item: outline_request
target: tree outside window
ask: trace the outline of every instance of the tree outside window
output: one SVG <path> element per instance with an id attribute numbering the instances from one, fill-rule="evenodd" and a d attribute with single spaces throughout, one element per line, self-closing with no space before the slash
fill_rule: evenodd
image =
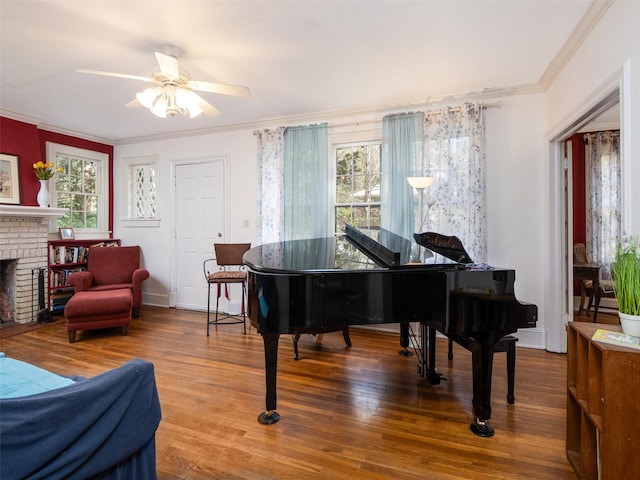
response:
<path id="1" fill-rule="evenodd" d="M 363 144 L 346 146 L 336 148 L 336 190 L 335 213 L 335 232 L 344 232 L 344 223 L 349 223 L 357 227 L 380 226 L 380 144 Z"/>

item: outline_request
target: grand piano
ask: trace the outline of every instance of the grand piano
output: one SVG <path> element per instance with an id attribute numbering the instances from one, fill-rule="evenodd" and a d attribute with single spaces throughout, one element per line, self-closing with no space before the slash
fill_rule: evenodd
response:
<path id="1" fill-rule="evenodd" d="M 248 270 L 248 293 L 247 312 L 252 324 L 263 337 L 265 354 L 266 392 L 266 409 L 258 417 L 259 423 L 272 424 L 278 421 L 276 384 L 278 342 L 280 334 L 291 334 L 300 329 L 336 329 L 341 326 L 401 323 L 400 343 L 405 350 L 409 344 L 409 327 L 412 321 L 419 323 L 421 332 L 418 353 L 418 370 L 430 384 L 438 384 L 441 378 L 435 367 L 435 338 L 438 331 L 472 352 L 473 402 L 474 420 L 469 427 L 475 434 L 486 437 L 494 435 L 494 429 L 487 423 L 491 416 L 491 381 L 494 349 L 500 338 L 521 328 L 535 327 L 538 307 L 520 302 L 514 296 L 515 271 L 474 264 L 457 237 L 428 232 L 414 235 L 414 243 L 383 229 L 358 229 L 346 224 L 345 234 L 326 238 L 287 241 L 256 246 L 245 253 L 244 262 Z"/>

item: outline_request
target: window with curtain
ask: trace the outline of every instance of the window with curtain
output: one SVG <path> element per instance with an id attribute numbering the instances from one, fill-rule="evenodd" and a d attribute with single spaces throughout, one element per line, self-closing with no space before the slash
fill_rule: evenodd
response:
<path id="1" fill-rule="evenodd" d="M 283 187 L 284 177 L 284 163 L 283 156 L 285 127 L 280 127 L 273 130 L 264 129 L 253 132 L 257 136 L 258 144 L 257 166 L 258 170 L 258 212 L 257 235 L 258 244 L 273 243 L 283 239 L 283 223 L 284 201 Z"/>
<path id="2" fill-rule="evenodd" d="M 375 148 L 375 142 L 336 146 L 335 204 L 335 225 L 328 225 L 327 218 L 333 190 L 325 176 L 329 171 L 326 162 L 328 153 L 318 154 L 328 144 L 326 123 L 314 133 L 315 126 L 255 131 L 258 138 L 259 202 L 258 242 L 264 243 L 293 238 L 308 238 L 332 235 L 334 227 L 338 231 L 345 219 L 363 220 L 362 225 L 377 224 L 406 238 L 413 239 L 418 197 L 406 180 L 408 176 L 432 176 L 436 181 L 424 191 L 425 229 L 459 237 L 476 263 L 486 261 L 486 207 L 484 105 L 468 103 L 435 111 L 389 115 L 383 119 L 383 137 L 378 155 L 370 149 Z M 283 224 L 298 229 L 295 237 L 285 235 Z M 358 194 L 368 192 L 367 200 L 358 203 Z M 312 229 L 314 223 L 325 229 L 319 232 Z M 378 193 L 380 205 L 378 214 L 376 200 Z M 292 210 L 285 214 L 285 205 Z"/>
<path id="3" fill-rule="evenodd" d="M 284 137 L 284 199 L 283 240 L 291 240 L 326 237 L 332 235 L 329 223 L 329 184 L 328 131 L 327 124 L 290 127 L 285 130 Z"/>
<path id="4" fill-rule="evenodd" d="M 449 107 L 426 113 L 424 123 L 424 168 L 423 175 L 434 177 L 434 182 L 428 189 L 435 202 L 432 207 L 428 208 L 426 222 L 428 229 L 447 235 L 457 235 L 475 262 L 486 262 L 487 254 L 486 173 L 484 111 L 486 107 L 477 103 L 466 103 L 459 107 Z"/>
<path id="5" fill-rule="evenodd" d="M 383 118 L 381 198 L 381 223 L 384 228 L 411 241 L 415 232 L 415 205 L 413 191 L 407 181 L 408 176 L 421 176 L 420 172 L 424 170 L 422 163 L 424 114 L 420 112 L 388 115 Z"/>
<path id="6" fill-rule="evenodd" d="M 585 159 L 586 205 L 586 247 L 588 256 L 591 261 L 601 265 L 601 277 L 607 280 L 611 278 L 610 273 L 611 262 L 615 256 L 616 245 L 622 238 L 621 212 L 622 204 L 621 159 L 620 161 L 619 131 L 606 131 L 584 134 L 587 142 Z"/>

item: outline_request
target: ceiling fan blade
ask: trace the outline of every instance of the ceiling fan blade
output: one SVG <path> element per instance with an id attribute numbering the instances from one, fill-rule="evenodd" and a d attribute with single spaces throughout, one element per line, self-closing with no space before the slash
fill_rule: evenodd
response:
<path id="1" fill-rule="evenodd" d="M 144 81 L 146 82 L 159 83 L 151 77 L 145 77 L 134 75 L 117 73 L 92 70 L 84 69 L 77 69 L 76 71 L 80 73 L 84 73 L 89 74 L 115 77 Z"/>
<path id="2" fill-rule="evenodd" d="M 135 98 L 131 101 L 129 102 L 124 106 L 129 107 L 140 107 L 143 105 L 136 99 L 138 98 Z"/>
<path id="3" fill-rule="evenodd" d="M 191 96 L 196 102 L 198 106 L 207 116 L 212 117 L 217 116 L 222 113 L 214 107 L 197 94 L 191 91 Z"/>
<path id="4" fill-rule="evenodd" d="M 161 71 L 163 75 L 172 80 L 177 80 L 180 76 L 178 64 L 176 57 L 157 52 L 155 52 L 156 59 Z"/>
<path id="5" fill-rule="evenodd" d="M 246 87 L 208 82 L 196 81 L 187 82 L 188 87 L 194 90 L 230 95 L 245 97 L 250 97 L 250 90 Z"/>

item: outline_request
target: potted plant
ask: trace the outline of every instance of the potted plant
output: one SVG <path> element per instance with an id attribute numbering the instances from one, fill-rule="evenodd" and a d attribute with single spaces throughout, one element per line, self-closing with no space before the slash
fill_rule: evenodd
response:
<path id="1" fill-rule="evenodd" d="M 631 237 L 618 244 L 616 249 L 615 260 L 615 266 L 612 267 L 614 279 L 614 290 L 619 308 L 619 315 L 623 332 L 630 335 L 640 336 L 640 241 L 638 237 Z"/>

